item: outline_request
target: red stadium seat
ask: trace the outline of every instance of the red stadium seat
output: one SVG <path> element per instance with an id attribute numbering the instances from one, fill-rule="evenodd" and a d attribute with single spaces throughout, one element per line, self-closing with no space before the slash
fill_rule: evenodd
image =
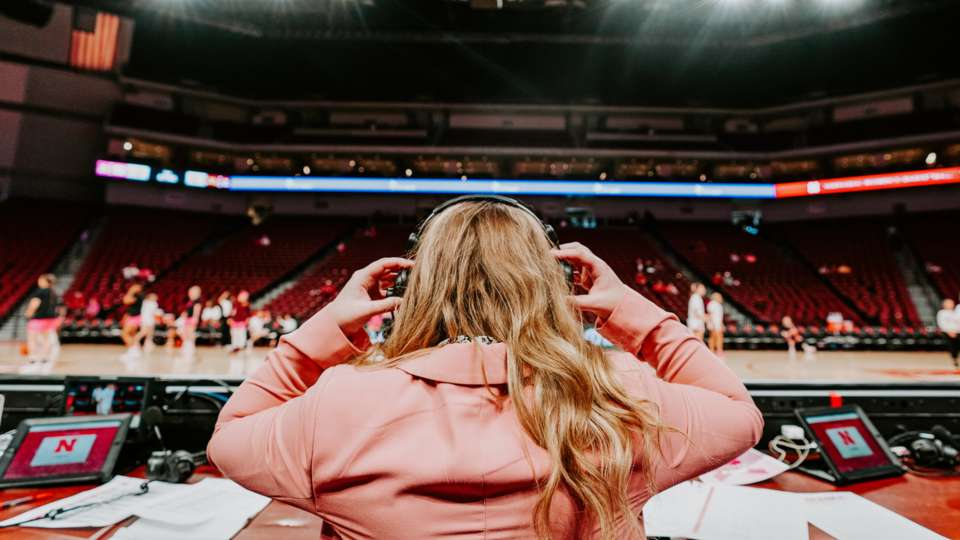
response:
<path id="1" fill-rule="evenodd" d="M 724 295 L 736 301 L 752 316 L 766 324 L 779 323 L 783 316 L 790 316 L 797 325 L 815 325 L 824 322 L 828 314 L 835 311 L 843 313 L 845 317 L 861 323 L 858 317 L 799 261 L 787 259 L 768 241 L 762 237 L 748 234 L 733 225 L 712 222 L 659 224 L 658 231 L 687 261 L 704 275 L 711 276 L 729 271 L 739 285 L 717 285 Z M 747 255 L 756 256 L 756 262 L 748 264 L 745 260 Z M 739 256 L 737 263 L 732 261 L 731 254 Z"/>
<path id="2" fill-rule="evenodd" d="M 57 260 L 76 238 L 90 213 L 90 208 L 83 204 L 22 200 L 9 200 L 0 205 L 0 258 L 0 320 L 4 319 L 36 285 L 39 275 L 50 271 Z"/>

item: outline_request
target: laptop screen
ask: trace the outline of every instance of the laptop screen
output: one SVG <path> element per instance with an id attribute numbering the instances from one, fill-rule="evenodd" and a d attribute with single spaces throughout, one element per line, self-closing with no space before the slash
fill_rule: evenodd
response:
<path id="1" fill-rule="evenodd" d="M 3 480 L 16 479 L 38 478 L 71 474 L 94 473 L 101 471 L 108 456 L 118 431 L 122 424 L 122 420 L 107 420 L 96 422 L 72 422 L 67 419 L 62 423 L 30 426 L 24 439 L 17 450 L 5 472 Z"/>

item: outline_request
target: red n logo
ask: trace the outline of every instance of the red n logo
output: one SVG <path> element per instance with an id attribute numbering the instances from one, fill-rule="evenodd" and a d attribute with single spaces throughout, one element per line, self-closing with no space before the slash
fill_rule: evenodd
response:
<path id="1" fill-rule="evenodd" d="M 839 435 L 844 445 L 855 445 L 855 442 L 847 431 L 838 431 L 838 435 Z"/>
<path id="2" fill-rule="evenodd" d="M 54 452 L 54 453 L 58 453 L 62 451 L 72 452 L 77 439 L 76 438 L 68 441 L 64 439 L 59 441 L 58 445 Z"/>

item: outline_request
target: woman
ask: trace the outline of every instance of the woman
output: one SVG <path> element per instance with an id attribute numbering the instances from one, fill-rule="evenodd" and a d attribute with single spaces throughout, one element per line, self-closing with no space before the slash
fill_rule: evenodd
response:
<path id="1" fill-rule="evenodd" d="M 201 288 L 195 284 L 188 289 L 188 298 L 183 310 L 189 314 L 181 335 L 182 341 L 181 353 L 187 356 L 194 354 L 197 330 L 199 325 L 202 308 L 201 295 Z"/>
<path id="2" fill-rule="evenodd" d="M 787 343 L 789 359 L 793 360 L 796 355 L 796 345 L 801 343 L 805 353 L 805 357 L 811 354 L 808 348 L 809 346 L 805 344 L 802 336 L 799 330 L 789 316 L 784 316 L 781 321 L 782 329 L 780 333 Z"/>
<path id="3" fill-rule="evenodd" d="M 120 356 L 120 360 L 125 361 L 139 358 L 142 354 L 138 341 L 136 339 L 141 323 L 141 314 L 144 297 L 142 293 L 142 285 L 138 284 L 134 284 L 129 287 L 127 292 L 121 301 L 126 307 L 126 311 L 122 323 L 121 339 L 128 348 L 127 352 Z"/>
<path id="4" fill-rule="evenodd" d="M 52 274 L 43 274 L 38 279 L 38 289 L 31 297 L 26 310 L 26 317 L 29 321 L 27 327 L 27 342 L 29 358 L 32 363 L 40 359 L 46 360 L 51 357 L 53 346 L 56 340 L 56 331 L 60 324 L 60 319 L 57 310 L 59 299 L 56 290 L 56 277 Z M 42 338 L 42 350 L 37 344 Z"/>
<path id="5" fill-rule="evenodd" d="M 160 298 L 154 292 L 146 295 L 141 305 L 140 325 L 140 329 L 134 337 L 134 346 L 139 348 L 142 342 L 142 349 L 149 354 L 155 347 L 154 338 L 157 315 L 161 313 L 158 302 Z"/>
<path id="6" fill-rule="evenodd" d="M 710 330 L 709 343 L 709 348 L 721 360 L 725 359 L 724 347 L 724 325 L 723 320 L 724 316 L 723 303 L 723 299 L 720 293 L 716 292 L 711 295 L 711 299 L 707 306 L 707 311 L 709 322 L 708 326 Z"/>
<path id="7" fill-rule="evenodd" d="M 231 340 L 231 348 L 234 353 L 244 349 L 247 341 L 247 336 L 248 320 L 251 316 L 251 307 L 249 303 L 249 293 L 244 290 L 238 293 L 231 317 L 229 321 Z"/>
<path id="8" fill-rule="evenodd" d="M 610 267 L 578 243 L 552 251 L 543 226 L 528 211 L 494 201 L 457 203 L 428 222 L 413 253 L 417 260 L 382 259 L 355 273 L 335 300 L 269 353 L 266 364 L 248 378 L 224 407 L 207 451 L 212 464 L 244 487 L 314 512 L 325 520 L 321 538 L 447 538 L 463 536 L 494 538 L 642 538 L 641 509 L 652 494 L 726 463 L 757 443 L 763 421 L 742 383 L 673 317 L 622 284 Z M 607 354 L 582 338 L 581 308 L 597 314 L 599 332 L 629 353 Z M 396 318 L 386 342 L 370 349 L 363 326 L 371 316 L 396 309 Z M 576 265 L 586 294 L 574 296 L 557 258 Z M 403 299 L 380 295 L 404 268 L 410 270 Z M 639 357 L 656 369 L 662 381 L 641 365 Z"/>

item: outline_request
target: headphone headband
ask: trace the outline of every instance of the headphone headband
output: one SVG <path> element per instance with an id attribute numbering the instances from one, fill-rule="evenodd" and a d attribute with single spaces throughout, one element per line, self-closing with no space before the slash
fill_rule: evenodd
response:
<path id="1" fill-rule="evenodd" d="M 457 197 L 447 201 L 436 207 L 409 237 L 406 251 L 408 255 L 416 246 L 423 231 L 428 223 L 435 217 L 450 207 L 464 202 L 479 201 L 496 202 L 520 209 L 534 218 L 541 226 L 546 236 L 553 246 L 559 248 L 559 242 L 557 234 L 552 226 L 541 221 L 532 210 L 516 200 L 505 196 L 489 194 L 487 195 L 473 194 Z M 403 296 L 409 277 L 409 269 L 402 269 L 398 274 L 393 287 L 389 288 L 386 293 L 386 297 Z M 565 261 L 559 261 L 568 283 L 572 286 L 574 282 L 574 273 L 572 265 Z"/>
<path id="2" fill-rule="evenodd" d="M 543 223 L 531 209 L 514 199 L 504 196 L 492 194 L 470 194 L 451 199 L 437 206 L 409 237 L 406 250 L 408 254 L 416 245 L 423 231 L 429 222 L 448 208 L 465 202 L 480 201 L 495 202 L 504 204 L 522 210 L 528 214 L 541 224 L 548 239 L 554 246 L 559 248 L 559 241 L 556 233 L 551 225 Z"/>

